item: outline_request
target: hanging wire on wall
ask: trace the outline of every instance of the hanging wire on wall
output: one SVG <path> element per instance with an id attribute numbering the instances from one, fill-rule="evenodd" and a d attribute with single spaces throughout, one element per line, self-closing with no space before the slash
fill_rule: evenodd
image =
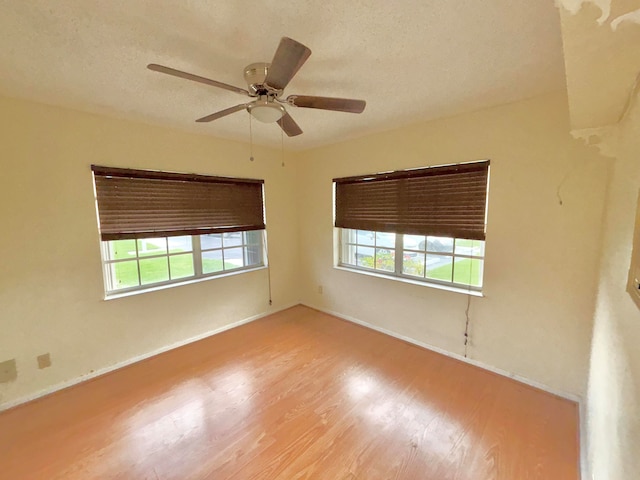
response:
<path id="1" fill-rule="evenodd" d="M 471 302 L 471 296 L 472 295 L 468 294 L 467 304 L 465 312 L 466 318 L 465 330 L 464 335 L 464 357 L 467 358 L 468 356 L 469 334 L 470 315 L 469 314 Z"/>
<path id="2" fill-rule="evenodd" d="M 563 177 L 559 183 L 556 191 L 556 195 L 560 206 L 563 206 L 564 202 L 562 191 L 567 181 L 568 181 L 575 175 L 579 173 L 578 170 L 585 171 L 589 168 L 598 163 L 600 156 L 592 156 L 586 160 L 580 159 L 580 161 L 575 163 L 568 169 Z"/>
<path id="3" fill-rule="evenodd" d="M 567 181 L 577 168 L 578 168 L 582 165 L 575 164 L 568 170 L 558 185 L 556 192 L 557 199 L 560 206 L 563 206 L 563 200 L 562 193 L 561 191 L 566 181 Z"/>
<path id="4" fill-rule="evenodd" d="M 469 284 L 467 296 L 467 305 L 465 311 L 466 321 L 465 325 L 464 338 L 464 357 L 468 358 L 469 335 L 470 317 L 469 313 L 471 304 L 471 286 L 473 275 L 473 258 L 471 258 L 470 261 L 469 280 L 468 284 Z M 474 244 L 472 243 L 472 253 Z"/>

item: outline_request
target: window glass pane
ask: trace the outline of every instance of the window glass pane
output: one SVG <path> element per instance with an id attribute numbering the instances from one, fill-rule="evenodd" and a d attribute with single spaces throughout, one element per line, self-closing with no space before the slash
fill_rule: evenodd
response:
<path id="1" fill-rule="evenodd" d="M 189 252 L 193 250 L 192 243 L 192 236 L 176 236 L 174 237 L 168 237 L 168 245 L 170 253 Z"/>
<path id="2" fill-rule="evenodd" d="M 206 234 L 204 235 L 200 235 L 201 245 L 201 249 L 205 250 L 217 248 L 222 248 L 222 234 Z"/>
<path id="3" fill-rule="evenodd" d="M 160 283 L 172 283 L 179 280 L 229 270 L 238 270 L 248 266 L 255 267 L 264 265 L 264 254 L 263 247 L 264 230 L 198 235 L 199 242 L 195 242 L 196 237 L 188 235 L 172 237 L 151 238 L 103 242 L 103 250 L 107 293 L 125 289 L 132 289 Z M 202 272 L 196 273 L 196 254 L 201 255 L 202 263 Z M 194 253 L 194 243 L 200 243 L 203 252 Z M 370 266 L 373 268 L 373 259 Z"/>
<path id="4" fill-rule="evenodd" d="M 356 239 L 358 244 L 365 245 L 369 245 L 373 246 L 374 244 L 375 236 L 375 232 L 370 231 L 358 230 L 357 229 L 357 234 Z"/>
<path id="5" fill-rule="evenodd" d="M 425 251 L 425 243 L 426 238 L 425 236 L 415 235 L 408 235 L 406 233 L 403 237 L 404 249 L 417 250 Z"/>
<path id="6" fill-rule="evenodd" d="M 395 271 L 395 251 L 387 249 L 382 249 L 376 248 L 376 259 L 375 268 L 379 270 L 391 271 L 391 272 Z"/>
<path id="7" fill-rule="evenodd" d="M 169 280 L 168 260 L 166 256 L 157 258 L 143 259 L 139 259 L 141 283 L 142 285 L 166 281 Z"/>
<path id="8" fill-rule="evenodd" d="M 243 232 L 230 232 L 223 234 L 223 246 L 225 247 L 242 245 Z"/>
<path id="9" fill-rule="evenodd" d="M 138 254 L 141 258 L 143 256 L 158 255 L 162 255 L 167 253 L 167 237 L 163 238 L 158 238 L 138 239 Z"/>
<path id="10" fill-rule="evenodd" d="M 117 240 L 108 242 L 109 258 L 113 260 L 118 259 L 136 258 L 136 249 L 135 240 L 131 239 L 129 240 Z"/>
<path id="11" fill-rule="evenodd" d="M 439 237 L 427 236 L 427 251 L 434 252 L 453 253 L 453 247 L 454 239 L 446 237 Z"/>
<path id="12" fill-rule="evenodd" d="M 427 254 L 426 261 L 426 278 L 427 278 L 450 282 L 452 281 L 453 259 L 451 256 L 435 255 Z"/>
<path id="13" fill-rule="evenodd" d="M 261 265 L 264 263 L 263 258 L 263 230 L 252 231 L 244 232 L 247 247 L 245 253 L 245 257 L 246 265 Z"/>
<path id="14" fill-rule="evenodd" d="M 405 250 L 403 257 L 403 273 L 409 275 L 424 277 L 425 255 L 421 253 L 411 252 L 406 252 Z"/>
<path id="15" fill-rule="evenodd" d="M 255 231 L 250 231 L 244 232 L 245 244 L 252 245 L 261 245 L 262 243 L 262 230 L 253 230 Z"/>
<path id="16" fill-rule="evenodd" d="M 243 247 L 235 247 L 233 248 L 224 248 L 224 264 L 225 270 L 230 269 L 244 267 Z M 226 238 L 224 240 L 226 243 Z"/>
<path id="17" fill-rule="evenodd" d="M 376 235 L 376 247 L 385 247 L 393 249 L 395 248 L 395 243 L 396 239 L 395 237 L 395 233 L 377 232 Z"/>
<path id="18" fill-rule="evenodd" d="M 472 259 L 462 258 L 455 261 L 454 276 L 454 282 L 456 283 L 478 287 L 482 286 L 483 260 L 479 259 Z"/>
<path id="19" fill-rule="evenodd" d="M 456 239 L 450 237 L 428 236 L 403 234 L 401 238 L 403 246 L 402 253 L 402 266 L 396 264 L 396 248 L 397 234 L 384 232 L 374 232 L 361 230 L 341 229 L 341 264 L 358 266 L 399 276 L 403 275 L 462 286 L 482 287 L 485 241 Z M 464 258 L 467 256 L 479 258 Z"/>
<path id="20" fill-rule="evenodd" d="M 119 289 L 139 286 L 137 260 L 118 262 L 110 264 L 112 278 L 112 289 Z"/>
<path id="21" fill-rule="evenodd" d="M 253 237 L 248 234 L 254 232 L 247 232 L 246 240 L 250 242 L 248 244 L 245 248 L 245 260 L 247 266 L 255 265 L 259 265 L 263 263 L 262 258 L 262 247 L 261 242 L 257 243 L 250 243 L 253 241 Z M 258 237 L 259 239 L 262 237 Z"/>
<path id="22" fill-rule="evenodd" d="M 346 244 L 343 248 L 342 263 L 347 264 L 356 265 L 356 246 L 351 244 Z"/>
<path id="23" fill-rule="evenodd" d="M 370 268 L 374 268 L 374 257 L 375 249 L 370 247 L 366 247 L 356 246 L 356 259 L 357 265 Z"/>
<path id="24" fill-rule="evenodd" d="M 455 253 L 458 255 L 466 255 L 479 256 L 484 257 L 484 252 L 485 242 L 479 240 L 457 239 L 455 241 Z"/>
<path id="25" fill-rule="evenodd" d="M 191 252 L 186 254 L 172 255 L 169 258 L 171 279 L 175 279 L 189 277 L 194 276 L 194 272 L 193 255 Z"/>
<path id="26" fill-rule="evenodd" d="M 202 255 L 202 265 L 203 273 L 210 273 L 222 271 L 223 269 L 222 250 L 213 250 L 215 251 L 203 252 Z"/>
<path id="27" fill-rule="evenodd" d="M 342 242 L 345 243 L 356 243 L 357 235 L 357 231 L 352 229 L 342 229 Z"/>

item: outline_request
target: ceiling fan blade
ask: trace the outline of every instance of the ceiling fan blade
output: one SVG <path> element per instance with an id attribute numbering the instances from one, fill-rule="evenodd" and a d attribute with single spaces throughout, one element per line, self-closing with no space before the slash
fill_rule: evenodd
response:
<path id="1" fill-rule="evenodd" d="M 299 135 L 304 132 L 302 130 L 288 113 L 285 113 L 277 122 L 285 133 L 290 137 Z"/>
<path id="2" fill-rule="evenodd" d="M 281 40 L 267 73 L 265 81 L 268 85 L 276 89 L 284 89 L 311 54 L 311 50 L 302 44 L 294 40 L 284 36 Z"/>
<path id="3" fill-rule="evenodd" d="M 160 65 L 156 64 L 149 64 L 147 68 L 154 71 L 197 82 L 243 94 L 249 95 L 248 91 L 244 89 L 203 77 L 178 70 Z"/>
<path id="4" fill-rule="evenodd" d="M 287 98 L 287 102 L 298 107 L 312 108 L 353 113 L 362 113 L 366 105 L 366 101 L 362 100 L 347 99 L 327 97 L 296 95 L 292 95 Z"/>
<path id="5" fill-rule="evenodd" d="M 228 108 L 224 110 L 211 114 L 201 118 L 197 119 L 196 122 L 209 122 L 231 114 L 237 112 L 241 110 L 246 109 L 247 104 L 240 104 L 233 107 Z"/>

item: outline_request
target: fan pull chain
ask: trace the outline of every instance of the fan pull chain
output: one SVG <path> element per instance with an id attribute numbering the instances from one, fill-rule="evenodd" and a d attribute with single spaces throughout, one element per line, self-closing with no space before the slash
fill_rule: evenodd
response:
<path id="1" fill-rule="evenodd" d="M 271 276 L 270 265 L 268 262 L 267 266 L 268 284 L 268 294 L 269 296 L 268 303 L 270 307 L 272 304 L 272 293 Z"/>
<path id="2" fill-rule="evenodd" d="M 464 336 L 464 357 L 466 358 L 468 357 L 469 329 L 470 318 L 469 314 L 471 299 L 471 295 L 468 294 L 468 298 L 466 310 L 465 309 L 466 320 Z"/>
<path id="3" fill-rule="evenodd" d="M 285 166 L 284 153 L 284 132 L 281 128 L 281 151 L 282 161 L 281 166 L 283 167 Z"/>
<path id="4" fill-rule="evenodd" d="M 253 144 L 252 125 L 252 117 L 250 113 L 249 115 L 249 119 L 250 143 L 250 161 L 254 161 L 253 150 Z"/>
<path id="5" fill-rule="evenodd" d="M 268 303 L 270 307 L 272 304 L 272 292 L 271 269 L 271 264 L 269 254 L 268 242 L 266 234 L 266 230 L 263 230 L 262 237 L 264 247 L 263 251 L 266 259 L 267 274 L 268 286 Z"/>

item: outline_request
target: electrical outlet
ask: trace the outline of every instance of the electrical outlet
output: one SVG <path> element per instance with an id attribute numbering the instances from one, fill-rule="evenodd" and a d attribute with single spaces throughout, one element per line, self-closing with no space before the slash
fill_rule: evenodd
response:
<path id="1" fill-rule="evenodd" d="M 17 368 L 15 359 L 11 359 L 6 361 L 0 362 L 0 383 L 5 383 L 17 380 Z"/>
<path id="2" fill-rule="evenodd" d="M 51 366 L 51 360 L 49 352 L 36 357 L 37 359 L 38 368 L 41 369 L 47 368 Z"/>

